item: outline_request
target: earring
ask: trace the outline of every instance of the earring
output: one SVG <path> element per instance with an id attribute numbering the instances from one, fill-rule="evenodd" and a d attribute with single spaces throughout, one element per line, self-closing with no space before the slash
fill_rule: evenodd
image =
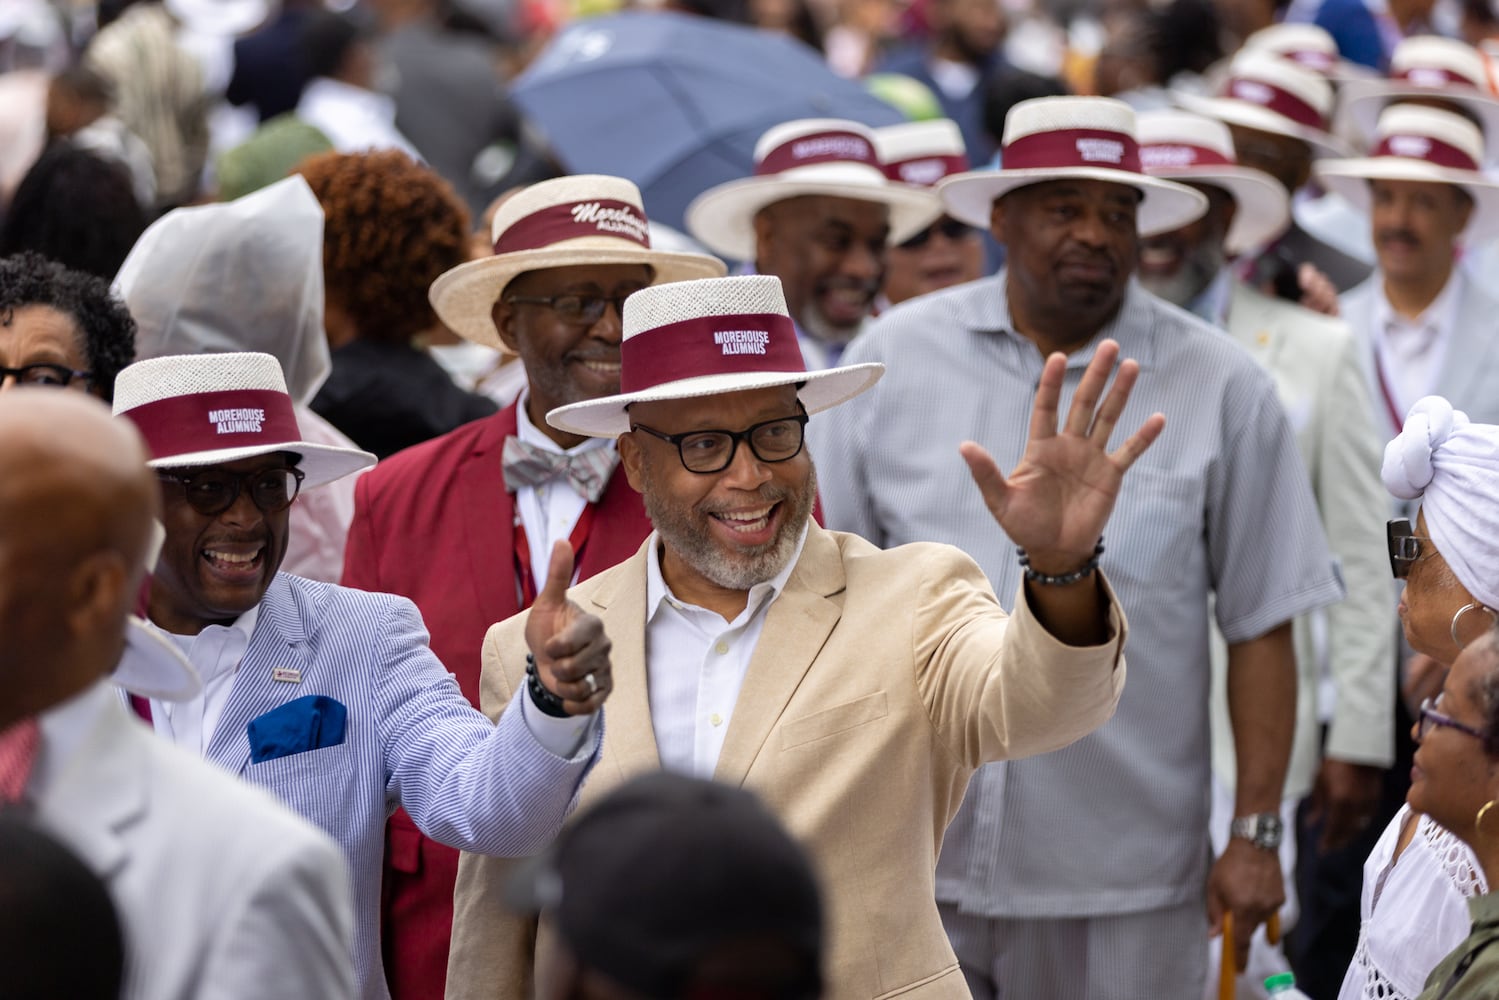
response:
<path id="1" fill-rule="evenodd" d="M 1479 840 L 1485 840 L 1490 839 L 1482 832 L 1482 823 L 1487 814 L 1496 806 L 1496 801 L 1491 799 L 1480 808 L 1476 815 L 1475 822 L 1475 832 Z"/>
<path id="2" fill-rule="evenodd" d="M 1477 610 L 1488 614 L 1497 621 L 1499 621 L 1499 614 L 1485 605 L 1478 603 L 1468 603 L 1459 609 L 1452 618 L 1449 632 L 1454 645 L 1461 648 L 1465 645 L 1458 637 L 1458 627 L 1463 615 L 1470 611 Z"/>

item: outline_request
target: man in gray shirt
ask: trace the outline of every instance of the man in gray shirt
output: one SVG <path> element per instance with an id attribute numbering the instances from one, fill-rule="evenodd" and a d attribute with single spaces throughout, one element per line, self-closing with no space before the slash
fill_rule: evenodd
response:
<path id="1" fill-rule="evenodd" d="M 1211 328 L 1132 283 L 1139 235 L 1176 228 L 1202 213 L 1197 192 L 1140 173 L 1133 114 L 1118 101 L 1050 97 L 1015 106 L 1007 122 L 1004 170 L 958 175 L 940 189 L 949 215 L 991 228 L 1009 250 L 1009 269 L 994 277 L 927 296 L 893 309 L 851 347 L 846 360 L 887 364 L 886 385 L 828 417 L 814 439 L 828 524 L 889 545 L 922 539 L 958 544 L 978 561 L 1000 593 L 1014 593 L 1022 571 L 1012 547 L 994 533 L 951 448 L 968 437 L 993 442 L 1000 465 L 1020 457 L 1035 387 L 1047 353 L 1067 354 L 1066 400 L 1101 340 L 1112 336 L 1142 369 L 1122 424 L 1165 412 L 1168 428 L 1121 492 L 1102 557 L 1136 626 L 1127 644 L 1134 675 L 1114 720 L 1070 748 L 1023 762 L 988 765 L 976 776 L 946 838 L 936 882 L 945 922 L 975 997 L 1198 998 L 1205 982 L 1204 934 L 1232 912 L 1241 962 L 1251 934 L 1282 902 L 1279 808 L 1294 724 L 1296 678 L 1289 621 L 1342 596 L 1297 449 L 1273 383 L 1246 353 Z M 1208 597 L 1230 649 L 1228 685 L 1237 761 L 1235 838 L 1215 862 L 1208 847 Z"/>

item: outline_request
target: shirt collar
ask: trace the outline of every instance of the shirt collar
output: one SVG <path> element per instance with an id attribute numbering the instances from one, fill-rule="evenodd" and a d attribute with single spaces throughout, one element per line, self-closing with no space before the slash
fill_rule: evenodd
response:
<path id="1" fill-rule="evenodd" d="M 37 720 L 41 733 L 41 744 L 28 784 L 28 797 L 35 801 L 34 789 L 43 792 L 56 781 L 85 740 L 99 713 L 105 709 L 108 700 L 121 698 L 124 694 L 105 678 L 70 698 L 39 714 Z"/>
<path id="2" fill-rule="evenodd" d="M 1215 327 L 1225 328 L 1229 307 L 1232 287 L 1231 274 L 1228 269 L 1224 267 L 1218 273 L 1202 292 L 1188 304 L 1187 310 Z"/>
<path id="3" fill-rule="evenodd" d="M 564 449 L 551 438 L 535 426 L 528 416 L 529 388 L 521 393 L 517 403 L 517 437 L 523 442 L 549 452 L 571 455 L 603 447 L 613 446 L 613 440 L 606 438 L 588 438 L 572 448 Z"/>
<path id="4" fill-rule="evenodd" d="M 1122 302 L 1114 317 L 1088 342 L 1068 356 L 1068 369 L 1086 367 L 1100 342 L 1108 337 L 1114 339 L 1121 345 L 1120 357 L 1135 359 L 1142 368 L 1148 368 L 1153 358 L 1154 326 L 1153 312 L 1164 307 L 1131 276 Z M 1000 332 L 1015 338 L 1036 349 L 1030 340 L 1015 330 L 1008 308 L 1007 291 L 1007 270 L 1002 270 L 993 276 L 965 285 L 955 292 L 957 318 L 960 324 L 974 332 Z"/>
<path id="5" fill-rule="evenodd" d="M 1396 313 L 1390 304 L 1381 281 L 1378 287 L 1380 292 L 1375 298 L 1376 330 L 1383 335 L 1396 328 L 1432 331 L 1439 335 L 1452 329 L 1456 316 L 1460 284 L 1464 280 L 1462 267 L 1454 266 L 1448 280 L 1434 300 L 1414 319 L 1408 319 Z"/>
<path id="6" fill-rule="evenodd" d="M 217 677 L 236 672 L 247 648 L 257 620 L 260 606 L 258 602 L 229 625 L 209 625 L 195 635 L 181 635 L 165 632 L 178 646 L 197 670 L 205 687 Z"/>
<path id="7" fill-rule="evenodd" d="M 696 607 L 677 599 L 665 582 L 660 563 L 662 545 L 659 533 L 653 530 L 648 544 L 646 618 L 648 624 L 665 603 L 681 608 Z M 769 580 L 756 585 L 750 589 L 745 610 L 735 621 L 746 621 L 766 605 L 780 595 L 800 558 L 809 532 L 809 524 L 804 524 L 792 554 L 780 571 Z"/>

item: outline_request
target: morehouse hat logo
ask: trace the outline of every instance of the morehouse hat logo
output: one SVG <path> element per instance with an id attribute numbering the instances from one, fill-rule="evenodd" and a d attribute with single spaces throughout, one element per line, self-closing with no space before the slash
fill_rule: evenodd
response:
<path id="1" fill-rule="evenodd" d="M 593 225 L 598 232 L 621 234 L 639 242 L 648 242 L 649 230 L 647 220 L 628 206 L 606 207 L 597 201 L 575 204 L 571 210 L 573 221 L 583 225 Z"/>
<path id="2" fill-rule="evenodd" d="M 1390 136 L 1387 141 L 1387 146 L 1390 153 L 1397 156 L 1415 159 L 1425 159 L 1430 153 L 1433 145 L 1429 139 L 1416 135 L 1402 134 Z"/>
<path id="3" fill-rule="evenodd" d="M 791 151 L 792 158 L 799 161 L 813 158 L 824 159 L 843 159 L 861 161 L 871 160 L 873 156 L 869 143 L 857 136 L 848 134 L 824 134 L 797 141 L 792 144 Z"/>
<path id="4" fill-rule="evenodd" d="M 724 330 L 713 332 L 714 343 L 720 347 L 722 356 L 741 355 L 767 355 L 770 339 L 770 332 L 763 330 Z"/>
<path id="5" fill-rule="evenodd" d="M 1198 161 L 1199 151 L 1190 146 L 1177 144 L 1158 144 L 1141 147 L 1141 164 L 1148 169 L 1163 169 L 1184 168 L 1194 166 Z"/>
<path id="6" fill-rule="evenodd" d="M 898 170 L 899 179 L 905 183 L 921 186 L 933 186 L 946 175 L 948 167 L 941 157 L 908 161 L 899 165 Z"/>
<path id="7" fill-rule="evenodd" d="M 267 413 L 263 408 L 226 408 L 208 411 L 208 420 L 215 428 L 215 432 L 220 435 L 250 433 L 261 434 Z"/>
<path id="8" fill-rule="evenodd" d="M 1104 162 L 1117 165 L 1122 162 L 1125 151 L 1124 143 L 1118 140 L 1090 137 L 1076 139 L 1077 152 L 1084 163 Z"/>

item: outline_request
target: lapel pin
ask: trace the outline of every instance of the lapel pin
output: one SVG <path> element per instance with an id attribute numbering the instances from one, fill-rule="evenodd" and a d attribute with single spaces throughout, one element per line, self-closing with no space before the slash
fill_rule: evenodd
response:
<path id="1" fill-rule="evenodd" d="M 272 674 L 272 680 L 278 682 L 283 682 L 296 684 L 300 683 L 302 679 L 300 670 L 293 668 L 278 667 L 273 669 Z"/>

